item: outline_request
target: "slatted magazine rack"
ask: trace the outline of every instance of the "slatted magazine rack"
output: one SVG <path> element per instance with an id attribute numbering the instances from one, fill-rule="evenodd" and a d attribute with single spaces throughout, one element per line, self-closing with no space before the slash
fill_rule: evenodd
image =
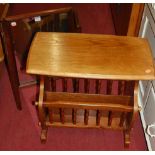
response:
<path id="1" fill-rule="evenodd" d="M 139 110 L 137 92 L 138 94 L 138 80 L 150 80 L 154 79 L 154 71 L 153 62 L 149 46 L 146 40 L 141 38 L 106 35 L 63 33 L 38 32 L 35 36 L 30 49 L 27 62 L 27 73 L 38 75 L 40 76 L 40 89 L 39 98 L 36 104 L 38 107 L 38 113 L 40 124 L 42 129 L 41 134 L 41 141 L 45 143 L 47 135 L 47 128 L 51 126 L 66 127 L 97 128 L 107 128 L 111 129 L 122 130 L 124 133 L 125 146 L 129 146 L 130 140 L 130 132 L 137 114 Z M 118 95 L 112 95 L 112 84 L 113 80 L 118 80 Z M 107 94 L 100 94 L 101 84 L 102 80 L 107 80 Z M 96 84 L 95 88 L 96 92 L 92 94 L 89 93 L 90 79 L 94 79 Z M 62 92 L 56 92 L 56 80 L 62 80 Z M 84 83 L 84 93 L 79 92 L 79 84 L 82 79 Z M 72 81 L 72 92 L 68 92 L 67 85 L 69 80 Z"/>

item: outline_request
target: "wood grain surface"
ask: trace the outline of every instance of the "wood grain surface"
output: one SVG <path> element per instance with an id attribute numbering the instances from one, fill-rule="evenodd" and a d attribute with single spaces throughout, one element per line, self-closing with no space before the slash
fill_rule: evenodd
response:
<path id="1" fill-rule="evenodd" d="M 154 69 L 152 56 L 150 48 L 147 40 L 141 38 L 124 36 L 103 35 L 89 34 L 66 33 L 38 32 L 35 37 L 30 48 L 27 63 L 27 73 L 43 75 L 58 76 L 65 77 L 69 77 L 103 79 L 117 79 L 124 80 L 122 79 L 131 80 L 149 80 L 155 78 L 154 73 Z"/>

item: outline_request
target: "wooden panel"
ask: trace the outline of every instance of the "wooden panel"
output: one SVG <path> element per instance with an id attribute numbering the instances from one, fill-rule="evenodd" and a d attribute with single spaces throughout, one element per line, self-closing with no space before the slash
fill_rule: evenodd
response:
<path id="1" fill-rule="evenodd" d="M 65 33 L 51 33 L 39 32 L 35 37 L 32 43 L 29 54 L 27 64 L 27 73 L 36 74 L 55 76 L 72 77 L 90 78 L 101 79 L 114 79 L 139 80 L 154 79 L 154 71 L 153 62 L 149 45 L 145 39 L 134 37 L 129 37 L 106 35 L 85 34 Z"/>
<path id="2" fill-rule="evenodd" d="M 71 108 L 96 109 L 104 110 L 123 111 L 129 111 L 129 112 L 133 110 L 132 107 L 133 106 L 125 106 L 125 105 L 130 103 L 131 101 L 131 97 L 127 96 L 116 96 L 108 95 L 90 94 L 72 93 L 64 93 L 66 92 L 61 93 L 47 92 L 45 94 L 44 101 L 44 105 L 45 107 L 66 108 Z"/>

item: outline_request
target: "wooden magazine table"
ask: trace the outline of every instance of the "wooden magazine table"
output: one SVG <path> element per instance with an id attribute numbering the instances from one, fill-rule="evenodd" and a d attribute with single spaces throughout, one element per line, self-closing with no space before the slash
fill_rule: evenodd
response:
<path id="1" fill-rule="evenodd" d="M 153 62 L 149 46 L 147 40 L 133 37 L 124 37 L 108 35 L 81 34 L 67 33 L 60 33 L 38 32 L 36 35 L 32 43 L 29 53 L 27 63 L 27 73 L 38 75 L 40 76 L 40 89 L 39 100 L 35 103 L 38 107 L 38 114 L 42 129 L 41 136 L 42 141 L 46 141 L 47 129 L 50 126 L 66 127 L 99 128 L 106 128 L 120 130 L 124 130 L 125 146 L 128 146 L 130 142 L 130 132 L 139 109 L 137 101 L 138 85 L 138 80 L 151 80 L 155 78 L 154 71 Z M 96 79 L 96 93 L 92 94 L 89 94 L 90 79 Z M 101 80 L 107 80 L 107 91 L 106 95 L 100 94 L 101 84 Z M 118 95 L 112 95 L 112 84 L 113 80 L 118 80 Z M 62 92 L 56 92 L 56 80 L 59 80 L 62 79 Z M 67 92 L 67 83 L 69 79 L 72 79 L 73 92 L 71 93 Z M 79 79 L 84 79 L 84 93 L 79 93 Z"/>

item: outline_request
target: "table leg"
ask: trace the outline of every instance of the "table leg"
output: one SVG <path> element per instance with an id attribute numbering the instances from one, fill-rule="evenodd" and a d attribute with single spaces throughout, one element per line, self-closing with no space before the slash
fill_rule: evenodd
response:
<path id="1" fill-rule="evenodd" d="M 130 141 L 130 131 L 128 130 L 124 130 L 124 147 L 127 148 L 129 147 Z"/>
<path id="2" fill-rule="evenodd" d="M 41 134 L 40 138 L 42 143 L 45 143 L 47 138 L 47 129 L 48 129 L 46 125 L 46 115 L 45 111 L 43 107 L 44 90 L 44 78 L 42 75 L 40 78 L 40 86 L 39 97 L 38 108 L 39 120 L 41 124 Z"/>
<path id="3" fill-rule="evenodd" d="M 11 37 L 11 31 L 9 26 L 8 24 L 10 23 L 4 22 L 3 24 L 4 40 L 5 49 L 4 52 L 5 52 L 5 56 L 7 67 L 8 72 L 11 85 L 14 97 L 16 103 L 17 109 L 21 110 L 22 109 L 21 104 L 20 94 L 19 87 L 19 81 L 17 69 L 15 57 L 14 53 L 13 48 Z"/>

